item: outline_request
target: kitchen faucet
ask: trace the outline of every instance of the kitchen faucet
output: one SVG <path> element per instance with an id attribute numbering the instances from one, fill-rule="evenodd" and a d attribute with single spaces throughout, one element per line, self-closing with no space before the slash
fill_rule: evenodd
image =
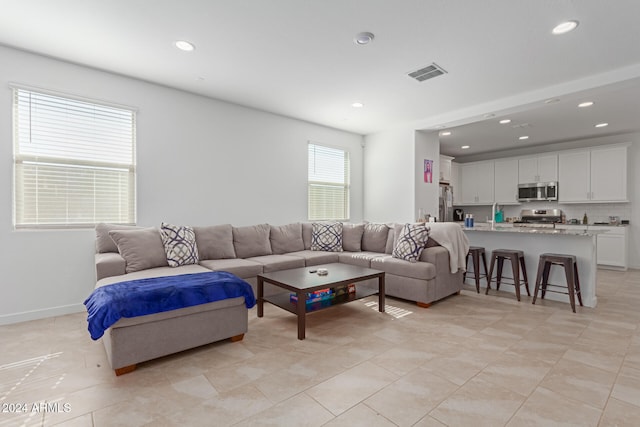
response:
<path id="1" fill-rule="evenodd" d="M 493 229 L 495 225 L 495 219 L 498 203 L 496 202 L 494 202 L 492 206 L 492 215 L 490 220 L 489 221 L 489 222 L 491 225 Z"/>

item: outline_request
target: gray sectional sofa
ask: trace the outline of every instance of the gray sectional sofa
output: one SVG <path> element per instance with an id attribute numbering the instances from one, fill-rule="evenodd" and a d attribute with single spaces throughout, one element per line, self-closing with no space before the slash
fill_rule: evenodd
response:
<path id="1" fill-rule="evenodd" d="M 97 280 L 96 288 L 113 283 L 143 278 L 213 271 L 228 271 L 247 281 L 256 290 L 258 273 L 338 262 L 369 267 L 384 271 L 386 278 L 386 295 L 413 301 L 422 306 L 428 306 L 433 302 L 459 292 L 463 283 L 464 257 L 468 249 L 468 242 L 460 227 L 452 223 L 433 224 L 433 235 L 443 240 L 442 244 L 433 238 L 429 239 L 417 263 L 395 258 L 391 255 L 402 224 L 342 224 L 342 246 L 335 252 L 312 250 L 312 223 L 296 223 L 280 226 L 262 224 L 237 228 L 228 224 L 193 228 L 198 255 L 198 263 L 176 267 L 168 266 L 159 229 L 103 224 L 96 226 L 96 245 L 95 264 Z M 105 332 L 103 339 L 109 361 L 117 375 L 134 370 L 137 363 L 224 339 L 240 340 L 247 330 L 248 314 L 243 297 L 239 297 L 145 316 L 121 319 Z M 265 284 L 265 295 L 283 291 Z M 361 286 L 375 285 L 364 282 Z"/>

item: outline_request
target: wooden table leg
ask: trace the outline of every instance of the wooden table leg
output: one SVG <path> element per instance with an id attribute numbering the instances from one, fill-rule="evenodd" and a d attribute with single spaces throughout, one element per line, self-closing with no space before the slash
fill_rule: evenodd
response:
<path id="1" fill-rule="evenodd" d="M 379 276 L 379 312 L 385 312 L 385 275 L 384 273 Z"/>
<path id="2" fill-rule="evenodd" d="M 298 340 L 305 340 L 306 316 L 306 294 L 303 292 L 297 292 L 297 306 L 298 328 Z"/>
<path id="3" fill-rule="evenodd" d="M 257 300 L 257 316 L 259 317 L 263 317 L 263 306 L 264 282 L 262 277 L 258 276 L 257 279 L 257 289 L 258 293 Z"/>

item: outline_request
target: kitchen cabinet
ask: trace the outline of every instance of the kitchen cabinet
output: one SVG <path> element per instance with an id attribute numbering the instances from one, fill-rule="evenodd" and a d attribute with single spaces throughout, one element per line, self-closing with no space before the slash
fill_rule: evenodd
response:
<path id="1" fill-rule="evenodd" d="M 596 259 L 597 265 L 601 268 L 624 270 L 628 270 L 628 227 L 623 226 L 573 225 L 560 224 L 555 227 L 559 229 L 584 230 L 601 231 L 596 237 Z"/>
<path id="2" fill-rule="evenodd" d="M 519 204 L 517 197 L 517 187 L 516 183 L 518 179 L 519 169 L 519 160 L 514 158 L 512 159 L 500 159 L 494 161 L 494 201 L 500 204 Z"/>
<path id="3" fill-rule="evenodd" d="M 491 205 L 494 201 L 494 161 L 482 162 L 460 164 L 461 193 L 461 205 Z"/>
<path id="4" fill-rule="evenodd" d="M 440 155 L 439 162 L 439 178 L 440 182 L 445 183 L 451 183 L 452 175 L 452 163 L 453 157 L 446 156 L 444 155 Z"/>
<path id="5" fill-rule="evenodd" d="M 554 153 L 555 154 L 548 154 L 531 157 L 520 158 L 518 162 L 518 183 L 522 184 L 538 182 L 553 182 L 558 181 L 558 155 Z"/>
<path id="6" fill-rule="evenodd" d="M 558 157 L 559 168 L 558 193 L 558 201 L 562 203 L 593 203 L 616 202 L 628 202 L 627 191 L 627 145 L 615 146 L 596 147 L 591 149 L 570 151 L 560 153 Z"/>

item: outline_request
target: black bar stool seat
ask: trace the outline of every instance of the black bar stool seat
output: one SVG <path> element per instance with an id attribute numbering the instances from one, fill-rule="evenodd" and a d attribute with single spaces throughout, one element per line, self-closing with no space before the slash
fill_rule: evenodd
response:
<path id="1" fill-rule="evenodd" d="M 498 291 L 503 278 L 511 279 L 514 283 L 506 283 L 515 285 L 515 291 L 518 302 L 520 299 L 520 287 L 523 283 L 524 285 L 528 295 L 531 295 L 529 290 L 527 274 L 524 256 L 524 252 L 520 250 L 508 249 L 497 249 L 492 251 L 489 275 L 489 279 L 486 293 L 487 295 L 490 288 L 490 284 L 493 279 L 493 274 L 495 262 L 497 261 L 496 288 Z M 513 275 L 513 277 L 504 277 L 502 276 L 504 260 L 509 260 L 511 264 Z M 522 272 L 523 282 L 521 285 L 520 278 L 520 271 Z"/>
<path id="2" fill-rule="evenodd" d="M 538 292 L 541 288 L 541 299 L 544 299 L 546 292 L 551 292 L 569 295 L 570 303 L 573 312 L 576 313 L 575 302 L 575 296 L 578 299 L 580 306 L 583 306 L 580 289 L 577 262 L 575 255 L 561 254 L 545 253 L 540 255 L 533 299 L 532 303 L 535 304 Z M 565 288 L 565 286 L 552 284 L 547 283 L 552 265 L 558 265 L 563 267 L 565 271 L 566 283 L 567 292 L 548 289 L 549 287 L 556 288 Z"/>
<path id="3" fill-rule="evenodd" d="M 484 277 L 487 283 L 487 287 L 489 286 L 488 271 L 485 251 L 485 247 L 470 246 L 468 252 L 466 256 L 466 265 L 468 266 L 469 262 L 469 258 L 471 255 L 473 266 L 473 275 L 469 277 L 475 279 L 475 283 L 477 292 L 478 294 L 480 290 L 480 279 Z M 480 271 L 480 258 L 481 256 L 484 268 L 484 275 Z M 466 277 L 469 272 L 467 269 L 463 275 L 463 281 L 466 281 Z"/>

